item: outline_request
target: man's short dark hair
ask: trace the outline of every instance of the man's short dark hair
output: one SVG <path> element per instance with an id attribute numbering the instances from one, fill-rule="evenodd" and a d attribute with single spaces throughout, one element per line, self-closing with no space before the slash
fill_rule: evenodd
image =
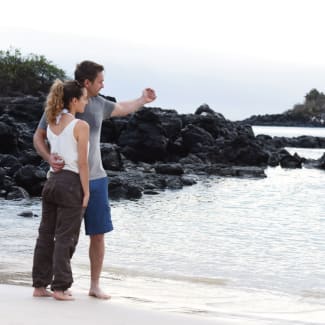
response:
<path id="1" fill-rule="evenodd" d="M 78 64 L 77 65 L 75 71 L 75 78 L 79 83 L 83 84 L 87 78 L 90 82 L 94 82 L 99 72 L 105 71 L 103 66 L 92 61 L 85 60 Z"/>

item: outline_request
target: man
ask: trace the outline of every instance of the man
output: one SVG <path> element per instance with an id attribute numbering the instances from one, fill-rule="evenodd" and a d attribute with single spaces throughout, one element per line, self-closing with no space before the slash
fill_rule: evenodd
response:
<path id="1" fill-rule="evenodd" d="M 85 214 L 85 224 L 86 234 L 90 236 L 89 256 L 90 260 L 91 279 L 89 295 L 101 299 L 108 299 L 111 297 L 100 289 L 99 282 L 100 276 L 103 264 L 105 249 L 104 234 L 113 230 L 108 199 L 108 182 L 106 173 L 102 165 L 100 147 L 100 138 L 102 122 L 105 119 L 116 116 L 124 116 L 134 112 L 146 104 L 151 102 L 157 98 L 154 90 L 150 88 L 143 90 L 141 97 L 133 100 L 116 103 L 107 100 L 98 95 L 100 91 L 104 86 L 104 66 L 91 61 L 84 61 L 77 65 L 75 72 L 75 79 L 87 89 L 88 97 L 88 103 L 84 112 L 76 117 L 87 121 L 90 127 L 89 165 L 90 181 L 90 199 Z M 54 171 L 60 171 L 65 163 L 58 156 L 50 154 L 46 139 L 46 122 L 44 114 L 34 135 L 34 146 L 39 155 L 51 165 Z"/>

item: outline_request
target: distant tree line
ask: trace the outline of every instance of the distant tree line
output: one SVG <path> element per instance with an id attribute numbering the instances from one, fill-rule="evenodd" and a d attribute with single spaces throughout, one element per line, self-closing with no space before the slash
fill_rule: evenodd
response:
<path id="1" fill-rule="evenodd" d="M 31 54 L 23 56 L 19 49 L 11 48 L 8 50 L 0 50 L 0 96 L 16 96 L 21 94 L 38 95 L 43 93 L 47 93 L 53 81 L 57 78 L 61 79 L 66 79 L 66 73 L 51 62 L 42 55 Z"/>
<path id="2" fill-rule="evenodd" d="M 302 104 L 298 104 L 294 105 L 293 109 L 287 111 L 284 113 L 295 117 L 304 118 L 316 117 L 324 119 L 325 115 L 325 97 L 324 93 L 320 92 L 316 89 L 312 89 L 309 93 L 306 94 L 304 103 Z"/>

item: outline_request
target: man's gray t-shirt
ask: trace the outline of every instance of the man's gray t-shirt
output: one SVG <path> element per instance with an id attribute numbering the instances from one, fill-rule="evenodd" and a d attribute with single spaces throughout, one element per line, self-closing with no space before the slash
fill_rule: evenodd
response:
<path id="1" fill-rule="evenodd" d="M 88 104 L 86 105 L 84 113 L 77 113 L 76 118 L 82 119 L 88 123 L 90 127 L 89 148 L 89 170 L 90 180 L 93 180 L 101 178 L 106 177 L 106 173 L 103 167 L 101 158 L 100 145 L 100 141 L 101 129 L 103 120 L 108 119 L 111 115 L 115 107 L 115 103 L 107 100 L 100 96 L 96 96 L 88 99 Z M 38 127 L 46 130 L 47 124 L 45 115 L 44 113 L 39 123 Z"/>

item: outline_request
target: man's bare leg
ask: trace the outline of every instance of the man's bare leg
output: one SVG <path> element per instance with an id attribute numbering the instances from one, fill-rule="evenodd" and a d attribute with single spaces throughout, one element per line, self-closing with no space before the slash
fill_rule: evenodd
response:
<path id="1" fill-rule="evenodd" d="M 90 240 L 89 255 L 90 259 L 91 279 L 91 283 L 89 292 L 89 296 L 92 296 L 101 299 L 110 299 L 111 297 L 100 289 L 99 284 L 100 275 L 102 270 L 103 262 L 104 258 L 105 250 L 104 234 L 94 235 L 90 236 Z"/>
<path id="2" fill-rule="evenodd" d="M 52 293 L 49 291 L 44 287 L 40 287 L 38 288 L 34 288 L 33 296 L 36 297 L 52 297 Z"/>

